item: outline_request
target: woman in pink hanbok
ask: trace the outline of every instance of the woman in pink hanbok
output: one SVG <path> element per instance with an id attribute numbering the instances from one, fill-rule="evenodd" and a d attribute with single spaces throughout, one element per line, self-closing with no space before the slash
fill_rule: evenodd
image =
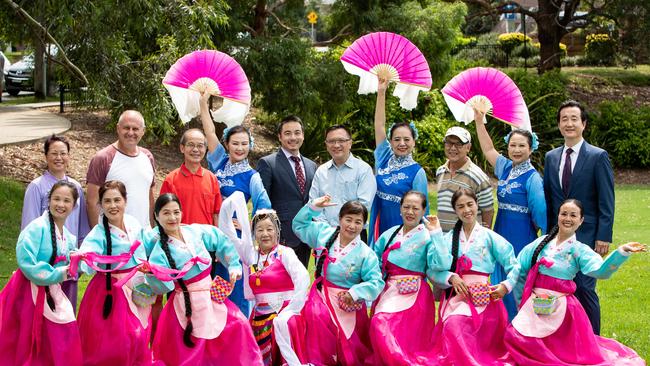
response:
<path id="1" fill-rule="evenodd" d="M 573 279 L 578 272 L 593 277 L 603 279 L 609 278 L 629 257 L 631 253 L 646 251 L 645 246 L 638 243 L 628 243 L 620 246 L 605 259 L 595 252 L 588 246 L 578 241 L 575 234 L 584 219 L 582 206 L 578 200 L 568 199 L 560 206 L 557 225 L 545 236 L 541 237 L 523 248 L 518 257 L 521 265 L 520 281 L 525 283 L 519 311 L 508 328 L 505 337 L 506 347 L 518 365 L 541 366 L 555 365 L 562 366 L 585 365 L 598 366 L 615 365 L 641 366 L 647 364 L 633 350 L 614 340 L 595 335 L 585 311 L 575 296 L 576 285 Z"/>

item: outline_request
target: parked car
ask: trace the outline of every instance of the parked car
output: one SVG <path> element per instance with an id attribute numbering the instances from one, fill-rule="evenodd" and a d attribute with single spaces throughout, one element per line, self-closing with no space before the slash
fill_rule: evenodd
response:
<path id="1" fill-rule="evenodd" d="M 7 74 L 11 65 L 11 63 L 8 58 L 4 55 L 2 51 L 0 51 L 0 57 L 4 59 L 4 64 L 3 77 Z"/>
<path id="2" fill-rule="evenodd" d="M 5 89 L 10 95 L 14 96 L 18 95 L 20 91 L 32 91 L 34 85 L 33 81 L 34 67 L 34 58 L 33 54 L 26 55 L 19 61 L 15 63 L 9 68 L 8 73 L 5 77 Z"/>
<path id="3" fill-rule="evenodd" d="M 19 61 L 13 64 L 9 67 L 8 72 L 5 76 L 5 89 L 10 95 L 14 96 L 18 95 L 20 91 L 34 91 L 34 69 L 35 65 L 34 58 L 34 54 L 31 53 L 26 55 Z M 56 55 L 58 50 L 52 45 L 49 52 L 53 55 Z M 48 82 L 49 80 L 50 75 L 48 75 Z"/>

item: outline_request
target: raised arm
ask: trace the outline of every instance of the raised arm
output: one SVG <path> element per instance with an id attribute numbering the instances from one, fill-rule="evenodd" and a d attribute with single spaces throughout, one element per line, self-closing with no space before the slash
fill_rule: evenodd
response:
<path id="1" fill-rule="evenodd" d="M 243 263 L 248 266 L 254 263 L 256 259 L 256 252 L 253 246 L 251 231 L 248 218 L 248 212 L 244 196 L 242 192 L 236 191 L 222 203 L 219 222 L 218 226 L 234 245 Z M 232 219 L 234 213 L 236 213 L 242 228 L 242 235 L 239 239 Z"/>
<path id="2" fill-rule="evenodd" d="M 376 103 L 374 126 L 375 130 L 375 138 L 376 146 L 379 146 L 386 138 L 385 124 L 386 122 L 385 108 L 386 100 L 386 92 L 388 84 L 388 80 L 380 78 L 378 87 Z"/>
<path id="3" fill-rule="evenodd" d="M 208 144 L 208 151 L 213 152 L 220 144 L 219 138 L 217 137 L 215 127 L 209 112 L 209 99 L 211 95 L 207 92 L 201 93 L 200 104 L 200 118 L 202 125 L 203 131 L 206 136 Z"/>
<path id="4" fill-rule="evenodd" d="M 483 153 L 486 159 L 493 168 L 496 164 L 496 161 L 499 155 L 488 133 L 485 125 L 483 122 L 485 115 L 477 110 L 474 110 L 474 120 L 476 127 L 477 134 L 480 146 Z"/>

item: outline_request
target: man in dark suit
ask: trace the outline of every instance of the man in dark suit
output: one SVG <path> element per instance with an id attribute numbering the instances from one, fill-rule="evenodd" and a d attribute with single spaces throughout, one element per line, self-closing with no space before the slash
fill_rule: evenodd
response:
<path id="1" fill-rule="evenodd" d="M 587 121 L 587 116 L 583 107 L 577 101 L 567 101 L 560 106 L 557 115 L 559 129 L 564 138 L 564 145 L 548 152 L 545 158 L 543 184 L 546 197 L 549 228 L 557 224 L 559 207 L 563 201 L 570 198 L 579 200 L 583 204 L 584 221 L 576 234 L 577 240 L 588 245 L 598 253 L 604 256 L 609 250 L 609 246 L 612 241 L 612 230 L 614 218 L 614 181 L 612 168 L 606 151 L 587 143 L 582 137 Z M 595 291 L 596 279 L 579 273 L 574 280 L 577 286 L 575 294 L 584 308 L 590 320 L 595 334 L 600 334 L 600 309 L 598 296 Z"/>
<path id="2" fill-rule="evenodd" d="M 281 222 L 281 242 L 285 245 L 293 248 L 300 261 L 307 267 L 311 251 L 309 246 L 298 239 L 292 230 L 292 220 L 300 209 L 308 202 L 310 189 L 317 165 L 308 158 L 300 155 L 300 149 L 304 140 L 303 124 L 299 117 L 291 115 L 286 117 L 278 124 L 277 131 L 278 138 L 282 147 L 275 153 L 265 156 L 258 161 L 257 168 L 274 210 L 276 211 Z"/>

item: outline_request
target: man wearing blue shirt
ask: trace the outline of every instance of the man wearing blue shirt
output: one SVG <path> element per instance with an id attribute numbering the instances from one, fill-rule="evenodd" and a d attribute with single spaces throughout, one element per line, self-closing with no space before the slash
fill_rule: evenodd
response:
<path id="1" fill-rule="evenodd" d="M 332 159 L 319 167 L 316 171 L 309 194 L 310 201 L 321 196 L 330 195 L 335 206 L 326 207 L 319 218 L 327 222 L 332 226 L 339 226 L 339 212 L 342 205 L 346 202 L 352 200 L 359 200 L 369 211 L 376 192 L 376 181 L 372 169 L 369 164 L 351 155 L 352 140 L 351 135 L 347 128 L 341 125 L 333 125 L 326 130 L 325 140 L 326 148 Z M 367 233 L 364 229 L 361 234 L 362 240 L 367 241 Z"/>

